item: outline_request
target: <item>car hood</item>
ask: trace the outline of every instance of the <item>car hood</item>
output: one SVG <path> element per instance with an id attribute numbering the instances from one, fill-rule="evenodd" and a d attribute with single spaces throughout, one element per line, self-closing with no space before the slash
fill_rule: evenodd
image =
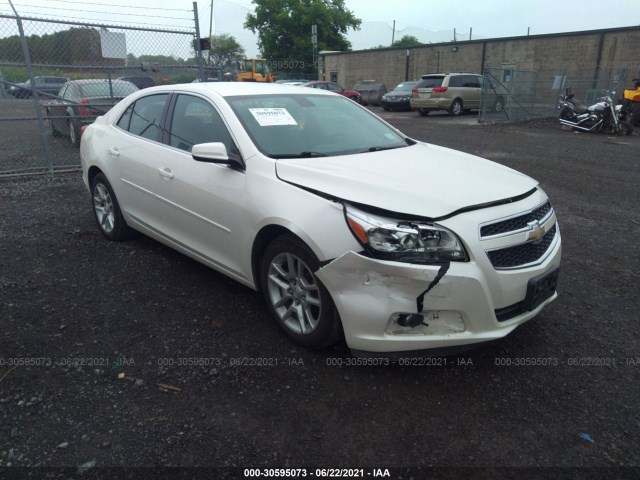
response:
<path id="1" fill-rule="evenodd" d="M 485 159 L 451 149 L 424 143 L 417 143 L 416 145 L 390 150 L 342 156 L 277 160 L 276 173 L 281 180 L 348 201 L 400 213 L 432 218 L 445 217 L 461 209 L 508 199 L 530 192 L 538 183 L 530 177 Z"/>

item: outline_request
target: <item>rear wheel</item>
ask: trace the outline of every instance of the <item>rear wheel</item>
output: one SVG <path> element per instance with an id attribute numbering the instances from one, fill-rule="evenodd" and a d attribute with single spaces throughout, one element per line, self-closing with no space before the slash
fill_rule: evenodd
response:
<path id="1" fill-rule="evenodd" d="M 313 273 L 320 268 L 320 262 L 313 252 L 299 239 L 291 235 L 284 235 L 275 239 L 266 249 L 261 263 L 261 285 L 266 302 L 278 325 L 291 340 L 297 344 L 308 348 L 321 349 L 336 343 L 342 336 L 341 323 L 334 303 L 329 293 Z"/>
<path id="2" fill-rule="evenodd" d="M 133 237 L 135 233 L 126 223 L 120 209 L 119 204 L 111 186 L 104 174 L 98 173 L 93 179 L 91 183 L 92 204 L 95 218 L 99 228 L 104 236 L 110 240 L 115 241 L 122 241 Z"/>
<path id="3" fill-rule="evenodd" d="M 458 116 L 462 114 L 463 112 L 463 105 L 461 100 L 459 99 L 455 99 L 452 103 L 448 111 L 450 115 L 454 116 Z"/>
<path id="4" fill-rule="evenodd" d="M 423 108 L 418 109 L 419 116 L 427 116 L 429 113 L 431 111 Z"/>

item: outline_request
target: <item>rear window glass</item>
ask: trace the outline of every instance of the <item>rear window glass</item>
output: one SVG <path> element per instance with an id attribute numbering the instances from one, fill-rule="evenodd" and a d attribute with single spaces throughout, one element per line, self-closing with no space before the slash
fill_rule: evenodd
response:
<path id="1" fill-rule="evenodd" d="M 462 84 L 465 82 L 463 82 L 464 76 L 460 75 L 454 75 L 449 78 L 448 86 L 451 87 L 458 87 L 467 86 Z"/>
<path id="2" fill-rule="evenodd" d="M 108 82 L 100 83 L 95 83 L 83 84 L 81 87 L 83 97 L 91 98 L 104 97 L 110 97 L 110 90 Z M 113 95 L 116 97 L 124 97 L 138 90 L 136 86 L 128 82 L 112 82 Z"/>
<path id="3" fill-rule="evenodd" d="M 444 76 L 432 76 L 423 78 L 418 82 L 417 88 L 433 88 L 441 86 L 444 78 Z"/>

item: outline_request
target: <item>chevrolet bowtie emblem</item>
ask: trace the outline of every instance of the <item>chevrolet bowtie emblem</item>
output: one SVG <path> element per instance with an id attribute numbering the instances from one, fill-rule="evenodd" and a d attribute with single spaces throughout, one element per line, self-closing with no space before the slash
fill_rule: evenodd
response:
<path id="1" fill-rule="evenodd" d="M 540 241 L 545 234 L 546 230 L 544 226 L 542 226 L 538 220 L 533 221 L 528 223 L 531 230 L 526 232 L 527 233 L 526 240 L 529 241 Z"/>

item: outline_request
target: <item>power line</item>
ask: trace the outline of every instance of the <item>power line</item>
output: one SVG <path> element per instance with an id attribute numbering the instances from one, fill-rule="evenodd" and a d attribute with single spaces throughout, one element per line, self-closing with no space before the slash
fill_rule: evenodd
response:
<path id="1" fill-rule="evenodd" d="M 113 7 L 118 8 L 128 8 L 135 9 L 152 10 L 171 11 L 190 12 L 193 10 L 176 9 L 168 8 L 148 7 L 144 7 L 125 5 L 112 4 L 100 3 L 90 3 L 90 5 L 105 6 Z M 53 2 L 66 3 L 87 5 L 88 3 L 85 1 L 63 0 L 45 0 L 43 1 Z"/>
<path id="2" fill-rule="evenodd" d="M 83 10 L 66 8 L 56 7 L 49 7 L 43 6 L 40 8 L 48 9 L 52 9 L 68 11 L 77 12 L 88 14 L 104 14 L 109 15 L 130 16 L 152 18 L 170 19 L 191 21 L 193 19 L 187 18 L 181 18 L 165 16 L 157 16 L 141 14 L 122 13 L 116 12 L 108 12 L 88 10 Z M 30 5 L 18 4 L 13 4 L 17 6 L 30 7 Z M 52 15 L 47 13 L 42 13 L 46 15 Z"/>
<path id="3" fill-rule="evenodd" d="M 72 16 L 57 15 L 56 17 L 52 18 L 41 17 L 44 15 L 51 17 L 54 15 L 50 14 L 38 12 L 22 11 L 21 14 L 28 14 L 36 16 L 32 19 L 39 20 L 45 20 L 49 22 L 55 22 L 56 19 L 62 19 L 66 18 L 69 19 L 80 20 L 84 22 L 94 22 L 94 20 L 88 20 L 87 18 Z M 176 25 L 159 24 L 155 23 L 136 22 L 118 21 L 118 23 L 123 24 L 142 25 L 146 25 L 158 27 L 163 27 L 176 28 Z M 181 27 L 184 28 L 189 28 L 187 27 Z"/>

